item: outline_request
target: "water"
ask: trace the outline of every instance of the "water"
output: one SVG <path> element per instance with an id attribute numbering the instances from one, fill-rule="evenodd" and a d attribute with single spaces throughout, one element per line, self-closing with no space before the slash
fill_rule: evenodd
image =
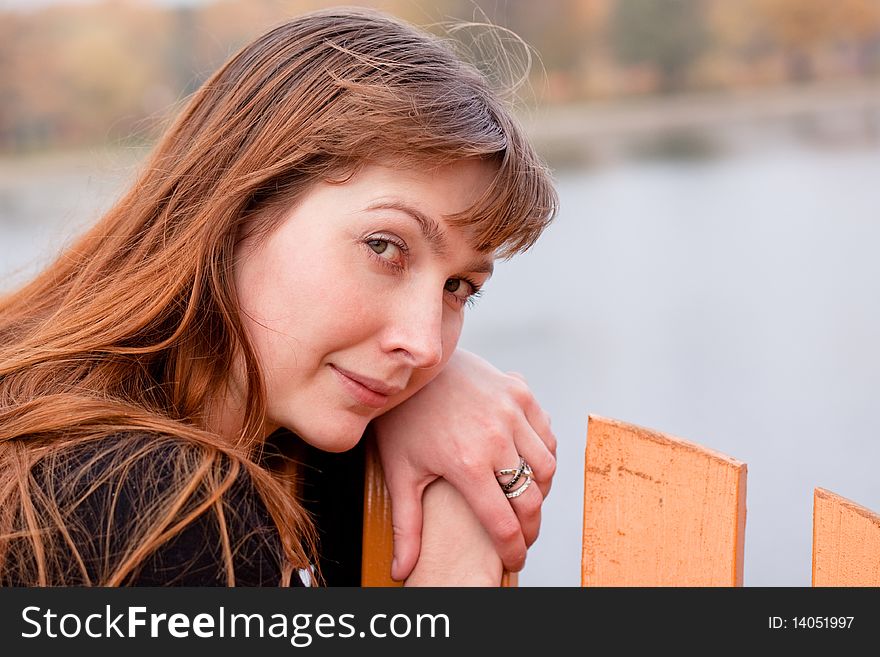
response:
<path id="1" fill-rule="evenodd" d="M 790 152 L 691 164 L 630 164 L 608 170 L 560 175 L 561 215 L 533 251 L 500 267 L 470 319 L 462 342 L 502 368 L 523 371 L 552 420 L 559 443 L 559 472 L 545 507 L 542 534 L 519 581 L 524 585 L 576 585 L 578 581 L 586 417 L 591 412 L 658 429 L 726 453 L 748 463 L 745 585 L 809 585 L 811 574 L 812 496 L 814 486 L 826 487 L 867 507 L 880 510 L 880 493 L 874 468 L 880 457 L 880 424 L 876 402 L 880 381 L 880 261 L 875 255 L 880 239 L 880 152 Z"/>
<path id="2" fill-rule="evenodd" d="M 81 231 L 99 218 L 103 210 L 109 207 L 135 173 L 135 167 L 144 154 L 140 149 L 116 152 L 94 152 L 0 160 L 0 292 L 7 291 L 22 283 L 53 259 L 59 249 Z"/>
<path id="3" fill-rule="evenodd" d="M 583 494 L 583 464 L 587 415 L 593 413 L 658 429 L 726 453 L 749 464 L 744 578 L 746 586 L 798 586 L 810 584 L 813 487 L 821 486 L 880 511 L 880 491 L 874 470 L 880 459 L 880 425 L 875 400 L 880 389 L 880 260 L 874 255 L 880 242 L 880 150 L 821 151 L 786 148 L 687 164 L 626 162 L 598 170 L 561 173 L 558 178 L 562 210 L 556 222 L 531 251 L 499 266 L 483 297 L 469 313 L 461 344 L 504 369 L 522 372 L 551 416 L 558 441 L 559 470 L 544 509 L 541 536 L 520 576 L 520 585 L 575 586 L 579 584 Z M 88 223 L 109 203 L 128 174 L 123 160 L 93 154 L 83 163 L 0 167 L 0 287 L 9 287 L 47 259 L 74 229 Z"/>

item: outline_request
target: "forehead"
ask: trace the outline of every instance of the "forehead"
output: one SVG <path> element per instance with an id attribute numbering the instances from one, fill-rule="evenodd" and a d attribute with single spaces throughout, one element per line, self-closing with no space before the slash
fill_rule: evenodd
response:
<path id="1" fill-rule="evenodd" d="M 470 159 L 439 165 L 428 165 L 419 163 L 395 165 L 384 163 L 367 163 L 358 168 L 346 182 L 347 185 L 365 190 L 369 188 L 377 193 L 393 193 L 415 201 L 420 200 L 425 203 L 441 205 L 447 215 L 464 213 L 484 194 L 494 178 L 497 167 L 488 161 Z"/>
<path id="2" fill-rule="evenodd" d="M 429 242 L 439 245 L 443 238 L 460 241 L 471 248 L 473 231 L 447 221 L 452 217 L 457 218 L 468 213 L 486 193 L 493 181 L 497 168 L 491 163 L 479 160 L 462 160 L 445 165 L 432 167 L 396 166 L 385 164 L 366 164 L 359 168 L 339 186 L 340 195 L 351 209 L 358 212 L 374 212 L 391 211 L 410 215 L 419 225 Z"/>

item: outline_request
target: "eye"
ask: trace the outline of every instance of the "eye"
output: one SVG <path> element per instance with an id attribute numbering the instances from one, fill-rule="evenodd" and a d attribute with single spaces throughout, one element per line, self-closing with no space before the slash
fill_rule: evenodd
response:
<path id="1" fill-rule="evenodd" d="M 369 254 L 382 264 L 391 268 L 395 271 L 399 271 L 405 267 L 407 250 L 405 244 L 397 242 L 387 237 L 372 237 L 363 242 L 369 250 Z"/>
<path id="2" fill-rule="evenodd" d="M 461 290 L 464 286 L 464 280 L 456 278 L 451 278 L 446 281 L 444 288 L 447 292 L 453 293 L 453 294 Z"/>
<path id="3" fill-rule="evenodd" d="M 444 290 L 455 298 L 460 304 L 472 304 L 479 295 L 480 291 L 479 286 L 470 280 L 463 278 L 449 278 L 444 285 Z"/>
<path id="4" fill-rule="evenodd" d="M 387 240 L 381 239 L 372 239 L 367 242 L 367 245 L 377 254 L 382 255 L 387 253 L 389 254 L 384 256 L 387 258 L 392 258 L 394 254 L 395 249 L 399 250 L 399 247 L 398 247 Z"/>

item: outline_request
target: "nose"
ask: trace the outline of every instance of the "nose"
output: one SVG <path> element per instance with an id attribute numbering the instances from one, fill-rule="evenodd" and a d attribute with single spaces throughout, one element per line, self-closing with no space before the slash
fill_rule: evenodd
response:
<path id="1" fill-rule="evenodd" d="M 393 307 L 392 314 L 387 325 L 382 347 L 386 351 L 402 355 L 410 367 L 421 369 L 433 368 L 443 360 L 443 297 L 432 290 L 421 290 L 402 297 Z"/>

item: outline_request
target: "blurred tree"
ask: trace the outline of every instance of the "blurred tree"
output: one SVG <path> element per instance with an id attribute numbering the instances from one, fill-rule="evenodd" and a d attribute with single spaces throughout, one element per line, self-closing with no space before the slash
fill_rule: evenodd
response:
<path id="1" fill-rule="evenodd" d="M 0 79 L 0 97 L 6 98 L 0 120 L 0 147 L 12 150 L 28 150 L 59 146 L 78 146 L 131 135 L 150 111 L 145 111 L 145 94 L 164 76 L 156 54 L 165 51 L 164 12 L 138 3 L 118 1 L 84 6 L 55 6 L 27 14 L 7 13 L 0 21 L 6 36 L 0 49 L 0 58 L 10 62 Z"/>
<path id="2" fill-rule="evenodd" d="M 719 88 L 784 82 L 790 76 L 807 80 L 880 73 L 880 0 L 542 0 L 345 0 L 349 4 L 372 6 L 446 35 L 438 21 L 489 21 L 517 32 L 537 52 L 541 62 L 533 62 L 531 83 L 536 95 L 523 99 L 561 103 L 638 91 L 675 91 L 700 85 Z M 182 98 L 240 46 L 273 25 L 308 10 L 339 4 L 333 0 L 219 0 L 175 6 L 143 0 L 94 0 L 90 2 L 22 10 L 0 9 L 0 151 L 55 147 L 76 147 L 133 136 L 149 140 L 156 123 L 175 109 L 174 101 Z M 478 44 L 480 29 L 460 35 L 474 47 L 475 59 L 504 82 L 520 79 L 522 52 L 510 58 L 496 51 L 491 38 Z"/>
<path id="3" fill-rule="evenodd" d="M 21 113 L 20 106 L 22 102 L 20 91 L 13 79 L 14 66 L 17 53 L 18 35 L 22 32 L 21 19 L 16 15 L 9 14 L 0 20 L 0 70 L 4 73 L 0 77 L 0 150 L 17 150 L 18 133 L 19 129 L 17 119 Z"/>
<path id="4" fill-rule="evenodd" d="M 709 35 L 704 15 L 704 0 L 616 0 L 610 19 L 610 37 L 613 51 L 622 64 L 629 65 L 649 65 L 657 68 L 661 74 L 661 91 L 666 92 L 680 91 L 686 85 L 689 68 L 709 46 Z"/>
<path id="5" fill-rule="evenodd" d="M 837 44 L 853 44 L 855 51 L 854 63 L 858 74 L 874 74 L 880 72 L 880 0 L 837 0 L 835 4 L 836 8 L 835 19 L 833 25 Z"/>
<path id="6" fill-rule="evenodd" d="M 880 43 L 880 0 L 837 0 L 830 2 L 815 0 L 751 0 L 757 18 L 771 34 L 774 42 L 783 49 L 788 63 L 789 77 L 796 81 L 810 81 L 817 77 L 815 63 L 820 54 L 849 49 L 854 53 L 852 67 L 859 73 L 866 73 L 875 63 L 878 55 L 877 48 Z"/>
<path id="7" fill-rule="evenodd" d="M 762 23 L 771 33 L 775 42 L 784 50 L 788 65 L 789 78 L 795 81 L 807 81 L 814 78 L 814 52 L 831 38 L 831 20 L 835 3 L 798 0 L 753 0 L 753 4 Z"/>

